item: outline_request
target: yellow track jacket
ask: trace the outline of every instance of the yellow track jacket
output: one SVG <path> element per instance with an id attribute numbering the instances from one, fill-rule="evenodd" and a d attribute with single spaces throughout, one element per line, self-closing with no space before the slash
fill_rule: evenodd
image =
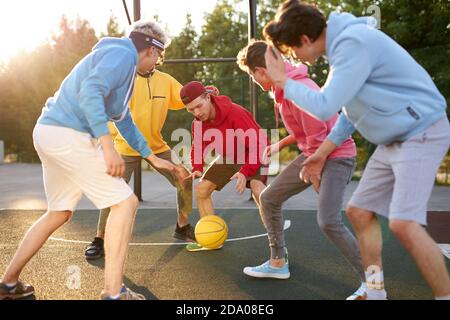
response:
<path id="1" fill-rule="evenodd" d="M 155 70 L 152 76 L 147 78 L 138 75 L 136 79 L 133 93 L 130 102 L 130 109 L 132 117 L 137 127 L 146 139 L 149 146 L 154 154 L 158 154 L 171 149 L 164 140 L 161 134 L 162 129 L 167 117 L 168 110 L 179 110 L 185 107 L 180 98 L 180 92 L 182 85 L 174 78 L 168 74 Z M 127 156 L 139 156 L 139 153 L 130 147 L 122 136 L 118 132 L 114 125 L 109 123 L 110 132 L 113 138 L 115 147 L 119 154 Z"/>

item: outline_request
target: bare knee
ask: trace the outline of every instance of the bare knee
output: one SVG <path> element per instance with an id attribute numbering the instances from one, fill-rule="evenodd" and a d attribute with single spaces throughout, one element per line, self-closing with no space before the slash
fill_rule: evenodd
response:
<path id="1" fill-rule="evenodd" d="M 265 188 L 266 187 L 261 181 L 257 180 L 251 180 L 250 182 L 250 186 L 252 193 L 252 195 L 255 200 L 259 205 L 260 202 L 260 196 L 262 192 Z"/>
<path id="2" fill-rule="evenodd" d="M 262 206 L 267 206 L 269 203 L 271 196 L 269 194 L 268 188 L 265 188 L 259 195 L 259 202 L 261 205 Z"/>
<path id="3" fill-rule="evenodd" d="M 201 181 L 196 185 L 195 190 L 197 198 L 201 199 L 205 199 L 211 196 L 211 195 L 214 190 L 211 184 L 212 183 L 210 183 L 206 181 Z"/>
<path id="4" fill-rule="evenodd" d="M 122 208 L 126 208 L 134 212 L 136 211 L 139 205 L 139 201 L 135 194 L 134 193 L 131 195 L 126 199 L 112 207 L 110 208 L 112 209 L 115 207 Z"/>
<path id="5" fill-rule="evenodd" d="M 50 211 L 46 213 L 47 217 L 51 219 L 58 220 L 62 220 L 65 222 L 66 222 L 70 221 L 73 215 L 73 211 L 66 210 L 64 211 Z"/>
<path id="6" fill-rule="evenodd" d="M 353 224 L 355 223 L 362 224 L 367 223 L 373 219 L 374 217 L 374 213 L 364 209 L 355 207 L 349 205 L 346 209 L 346 214 L 347 216 Z"/>
<path id="7" fill-rule="evenodd" d="M 415 232 L 415 228 L 420 227 L 416 222 L 411 221 L 407 221 L 395 219 L 393 219 L 389 221 L 389 227 L 392 233 L 403 242 L 407 241 L 413 237 Z"/>

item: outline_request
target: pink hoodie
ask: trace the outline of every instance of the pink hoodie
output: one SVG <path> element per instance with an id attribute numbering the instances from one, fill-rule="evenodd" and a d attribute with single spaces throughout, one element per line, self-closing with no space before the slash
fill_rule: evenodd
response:
<path id="1" fill-rule="evenodd" d="M 275 108 L 277 127 L 278 125 L 278 112 L 280 113 L 284 124 L 288 132 L 296 138 L 299 149 L 303 152 L 305 156 L 311 156 L 316 150 L 327 137 L 335 123 L 338 117 L 338 113 L 327 121 L 322 121 L 297 107 L 291 100 L 284 99 L 284 94 L 282 89 L 278 88 L 272 88 L 275 96 Z M 306 65 L 302 64 L 296 67 L 286 62 L 286 71 L 288 77 L 301 83 L 312 89 L 319 91 L 320 87 L 308 77 L 308 69 Z M 356 156 L 356 147 L 352 138 L 350 137 L 331 153 L 329 158 L 347 158 Z"/>

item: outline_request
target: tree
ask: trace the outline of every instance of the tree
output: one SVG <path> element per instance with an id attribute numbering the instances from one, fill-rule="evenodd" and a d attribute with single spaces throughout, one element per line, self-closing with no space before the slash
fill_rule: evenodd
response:
<path id="1" fill-rule="evenodd" d="M 190 12 L 186 16 L 186 22 L 185 26 L 178 36 L 173 38 L 169 46 L 165 51 L 165 58 L 170 59 L 193 59 L 199 57 L 198 42 L 198 36 L 192 23 L 192 18 Z M 190 63 L 192 64 L 171 64 L 163 65 L 160 69 L 163 71 L 168 73 L 178 80 L 179 82 L 183 84 L 196 78 L 197 74 L 201 69 L 201 64 Z"/>
<path id="2" fill-rule="evenodd" d="M 28 162 L 39 161 L 32 142 L 32 131 L 46 100 L 57 91 L 62 81 L 78 61 L 91 50 L 93 44 L 97 41 L 94 30 L 90 27 L 87 21 L 77 19 L 71 23 L 64 15 L 61 19 L 59 33 L 53 36 L 52 41 L 42 45 L 30 53 L 23 52 L 13 57 L 0 73 L 0 108 L 3 114 L 0 124 L 0 139 L 5 140 L 6 153 L 16 153 L 19 161 Z"/>
<path id="3" fill-rule="evenodd" d="M 193 59 L 199 57 L 198 46 L 198 37 L 193 25 L 191 16 L 188 12 L 186 16 L 186 22 L 185 26 L 178 36 L 173 38 L 170 45 L 165 51 L 165 57 L 168 59 Z M 197 79 L 197 75 L 200 71 L 202 67 L 200 64 L 194 63 L 188 64 L 167 64 L 160 67 L 161 71 L 168 73 L 176 79 L 182 84 Z M 163 135 L 171 146 L 170 135 L 175 129 L 182 128 L 189 130 L 193 118 L 187 111 L 169 111 L 168 118 L 171 120 L 167 121 L 163 129 Z"/>
<path id="4" fill-rule="evenodd" d="M 226 0 L 220 0 L 217 4 L 213 11 L 205 16 L 205 24 L 202 28 L 202 33 L 199 39 L 199 49 L 201 57 L 217 58 L 226 57 L 236 57 L 239 50 L 247 44 L 247 18 L 245 14 L 241 12 L 237 12 L 235 8 L 238 1 L 231 3 Z M 241 72 L 235 63 L 212 63 L 204 65 L 200 75 L 200 80 L 207 84 L 213 84 L 218 87 L 222 94 L 228 95 L 236 102 L 244 106 L 248 105 L 248 77 Z"/>
<path id="5" fill-rule="evenodd" d="M 117 21 L 117 17 L 111 12 L 110 18 L 109 19 L 107 23 L 107 28 L 106 33 L 101 32 L 100 38 L 107 37 L 105 36 L 114 37 L 121 37 L 125 35 L 125 31 L 122 29 L 121 31 Z"/>

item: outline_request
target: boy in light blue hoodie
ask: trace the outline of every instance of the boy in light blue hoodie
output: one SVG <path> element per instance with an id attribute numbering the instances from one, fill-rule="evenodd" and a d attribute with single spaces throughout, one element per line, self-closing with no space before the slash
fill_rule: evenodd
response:
<path id="1" fill-rule="evenodd" d="M 425 230 L 427 203 L 432 191 L 435 176 L 440 164 L 450 145 L 450 128 L 446 113 L 446 102 L 425 70 L 399 45 L 384 33 L 374 28 L 374 18 L 357 18 L 347 13 L 331 13 L 328 22 L 316 7 L 296 0 L 289 0 L 281 5 L 274 20 L 264 27 L 265 38 L 284 53 L 313 65 L 322 54 L 327 56 L 330 67 L 328 79 L 320 91 L 314 91 L 305 86 L 286 77 L 281 56 L 271 48 L 265 54 L 267 69 L 277 86 L 284 89 L 285 97 L 294 101 L 296 105 L 320 119 L 327 120 L 337 111 L 342 111 L 335 126 L 324 143 L 305 163 L 301 176 L 305 181 L 315 181 L 319 179 L 327 155 L 357 130 L 368 140 L 378 146 L 366 167 L 361 182 L 349 202 L 347 213 L 357 235 L 366 272 L 367 290 L 362 299 L 386 299 L 381 258 L 382 241 L 380 227 L 375 213 L 387 217 L 392 231 L 410 253 L 431 288 L 436 299 L 450 299 L 450 278 L 438 246 Z"/>
<path id="2" fill-rule="evenodd" d="M 99 41 L 90 53 L 79 62 L 64 80 L 55 96 L 48 99 L 34 129 L 33 141 L 42 163 L 45 189 L 49 210 L 29 229 L 0 282 L 0 300 L 21 298 L 35 293 L 32 286 L 19 281 L 19 275 L 27 263 L 44 244 L 50 235 L 70 219 L 83 193 L 100 209 L 111 207 L 111 213 L 106 226 L 105 251 L 105 283 L 101 299 L 142 300 L 143 296 L 133 292 L 123 285 L 124 263 L 138 205 L 138 200 L 128 185 L 122 178 L 125 167 L 124 161 L 114 148 L 107 124 L 113 120 L 121 134 L 131 146 L 156 167 L 167 170 L 177 177 L 177 168 L 172 164 L 153 155 L 142 135 L 133 123 L 128 106 L 137 71 L 143 74 L 153 67 L 164 51 L 167 39 L 162 29 L 153 22 L 136 22 L 128 38 L 104 38 Z M 157 39 L 147 34 L 148 28 L 160 30 L 161 37 Z"/>

